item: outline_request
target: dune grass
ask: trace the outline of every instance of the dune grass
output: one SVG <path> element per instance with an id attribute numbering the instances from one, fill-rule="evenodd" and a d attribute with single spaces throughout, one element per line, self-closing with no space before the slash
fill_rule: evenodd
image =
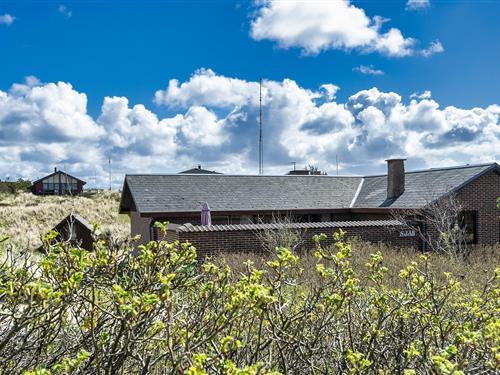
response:
<path id="1" fill-rule="evenodd" d="M 495 273 L 495 268 L 500 267 L 500 245 L 492 246 L 479 246 L 474 249 L 468 259 L 464 261 L 457 261 L 447 256 L 433 253 L 425 253 L 430 257 L 432 270 L 441 280 L 445 280 L 445 273 L 450 273 L 455 277 L 468 289 L 481 288 Z M 387 286 L 393 288 L 401 288 L 404 281 L 399 277 L 399 272 L 413 262 L 418 262 L 422 253 L 413 249 L 399 249 L 381 243 L 374 244 L 354 239 L 351 240 L 352 254 L 350 261 L 354 270 L 360 275 L 365 275 L 369 272 L 366 264 L 370 262 L 372 254 L 380 252 L 383 257 L 383 265 L 389 269 L 384 281 Z M 271 253 L 263 255 L 253 254 L 227 254 L 214 260 L 218 263 L 224 262 L 238 274 L 243 272 L 246 268 L 245 263 L 249 260 L 256 264 L 258 268 L 264 268 L 267 261 L 275 255 Z M 316 278 L 316 265 L 317 261 L 312 251 L 305 253 L 299 253 L 301 260 L 301 266 L 304 270 L 302 276 L 306 281 Z"/>
<path id="2" fill-rule="evenodd" d="M 41 245 L 41 239 L 46 232 L 51 229 L 69 214 L 78 213 L 91 223 L 97 223 L 101 225 L 101 231 L 108 231 L 116 238 L 126 237 L 130 232 L 130 225 L 128 215 L 119 215 L 119 204 L 120 196 L 119 192 L 99 191 L 91 191 L 78 196 L 36 196 L 30 193 L 6 194 L 0 194 L 0 238 L 9 237 L 8 242 L 17 248 L 32 249 Z"/>

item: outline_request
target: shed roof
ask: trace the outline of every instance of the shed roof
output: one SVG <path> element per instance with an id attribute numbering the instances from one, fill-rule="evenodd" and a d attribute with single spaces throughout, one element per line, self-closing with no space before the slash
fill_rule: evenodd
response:
<path id="1" fill-rule="evenodd" d="M 87 220 L 77 213 L 71 213 L 58 223 L 54 228 L 55 229 L 61 228 L 66 226 L 75 224 L 79 225 L 87 230 L 91 232 L 93 232 L 94 228 L 93 227 Z"/>
<path id="2" fill-rule="evenodd" d="M 420 208 L 449 192 L 457 190 L 489 171 L 494 170 L 500 173 L 500 166 L 495 163 L 423 170 L 405 173 L 405 192 L 395 200 L 386 200 L 387 175 L 362 176 L 289 176 L 201 174 L 197 175 L 182 174 L 160 175 L 126 175 L 120 207 L 121 212 L 137 211 L 142 214 L 179 213 L 190 213 L 199 212 L 202 203 L 208 202 L 212 211 L 229 212 L 283 211 L 357 209 Z"/>

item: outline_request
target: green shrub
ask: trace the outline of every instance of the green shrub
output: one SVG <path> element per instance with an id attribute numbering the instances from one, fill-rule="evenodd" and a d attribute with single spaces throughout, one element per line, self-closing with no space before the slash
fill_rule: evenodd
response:
<path id="1" fill-rule="evenodd" d="M 20 192 L 24 192 L 28 190 L 31 186 L 31 181 L 27 180 L 19 179 L 16 181 L 0 181 L 0 193 L 3 193 L 16 194 Z"/>
<path id="2" fill-rule="evenodd" d="M 383 282 L 388 271 L 380 254 L 372 254 L 363 281 L 351 265 L 351 246 L 343 241 L 341 233 L 335 233 L 335 246 L 324 248 L 321 243 L 325 236 L 317 237 L 315 276 L 304 280 L 300 258 L 287 248 L 277 248 L 273 257 L 259 270 L 250 261 L 238 275 L 227 266 L 208 262 L 197 264 L 195 249 L 188 244 L 152 242 L 133 251 L 127 245 L 117 248 L 98 243 L 92 253 L 63 244 L 53 245 L 38 265 L 30 264 L 26 258 L 7 257 L 0 269 L 0 372 L 11 374 L 122 373 L 137 374 L 183 373 L 188 374 L 220 373 L 227 374 L 302 373 L 431 374 L 492 373 L 500 369 L 499 341 L 500 337 L 498 271 L 481 290 L 465 293 L 462 285 L 448 273 L 443 279 L 430 270 L 429 260 L 424 256 L 399 272 L 403 287 L 390 288 Z"/>

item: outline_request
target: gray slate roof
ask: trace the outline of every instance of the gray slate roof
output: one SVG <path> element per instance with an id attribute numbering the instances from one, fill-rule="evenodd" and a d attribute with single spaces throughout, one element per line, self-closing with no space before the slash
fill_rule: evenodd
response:
<path id="1" fill-rule="evenodd" d="M 449 192 L 459 189 L 463 185 L 486 172 L 494 168 L 498 168 L 498 164 L 494 164 L 477 165 L 458 167 L 425 170 L 405 173 L 405 190 L 403 194 L 394 200 L 387 200 L 387 175 L 365 177 L 362 183 L 361 189 L 353 207 L 358 208 L 391 207 L 389 208 L 417 208 L 422 207 L 428 204 Z"/>
<path id="2" fill-rule="evenodd" d="M 386 175 L 358 177 L 320 176 L 266 176 L 201 174 L 197 175 L 182 174 L 162 175 L 126 175 L 120 208 L 122 212 L 135 210 L 143 214 L 176 213 L 189 213 L 200 212 L 202 202 L 208 202 L 212 211 L 226 212 L 237 211 L 269 211 L 328 210 L 356 208 L 417 208 L 422 207 L 443 195 L 459 188 L 492 169 L 500 171 L 498 163 L 425 170 L 405 173 L 405 192 L 395 200 L 390 201 L 386 200 Z"/>
<path id="3" fill-rule="evenodd" d="M 214 175 L 178 175 L 126 175 L 125 183 L 132 195 L 137 210 L 142 213 L 199 212 L 202 202 L 208 202 L 212 211 L 285 211 L 315 209 L 334 209 L 340 207 L 348 207 L 362 178 L 358 177 L 298 176 L 284 176 Z"/>

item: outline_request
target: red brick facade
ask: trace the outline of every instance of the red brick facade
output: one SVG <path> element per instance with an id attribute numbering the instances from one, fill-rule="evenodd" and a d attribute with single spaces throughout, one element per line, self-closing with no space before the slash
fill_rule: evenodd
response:
<path id="1" fill-rule="evenodd" d="M 500 211 L 496 206 L 496 200 L 500 195 L 500 174 L 493 171 L 483 175 L 473 181 L 457 192 L 457 196 L 464 210 L 476 212 L 477 218 L 476 226 L 477 228 L 477 243 L 485 245 L 499 243 L 500 241 Z"/>
<path id="2" fill-rule="evenodd" d="M 260 238 L 258 230 L 235 230 L 219 231 L 181 232 L 173 230 L 168 230 L 165 239 L 169 241 L 176 240 L 183 242 L 187 241 L 193 244 L 197 249 L 200 258 L 223 253 L 258 253 L 262 254 L 265 251 L 264 246 Z M 420 248 L 420 239 L 416 236 L 400 237 L 400 233 L 404 228 L 387 227 L 379 226 L 363 226 L 359 227 L 350 227 L 345 229 L 346 233 L 346 239 L 357 237 L 366 241 L 375 243 L 382 242 L 390 244 L 397 247 L 405 247 Z M 301 231 L 303 238 L 303 242 L 301 245 L 301 250 L 306 251 L 314 248 L 313 236 L 324 233 L 329 237 L 324 241 L 325 246 L 333 242 L 332 234 L 340 229 L 337 227 L 325 227 L 323 228 L 310 228 Z"/>

